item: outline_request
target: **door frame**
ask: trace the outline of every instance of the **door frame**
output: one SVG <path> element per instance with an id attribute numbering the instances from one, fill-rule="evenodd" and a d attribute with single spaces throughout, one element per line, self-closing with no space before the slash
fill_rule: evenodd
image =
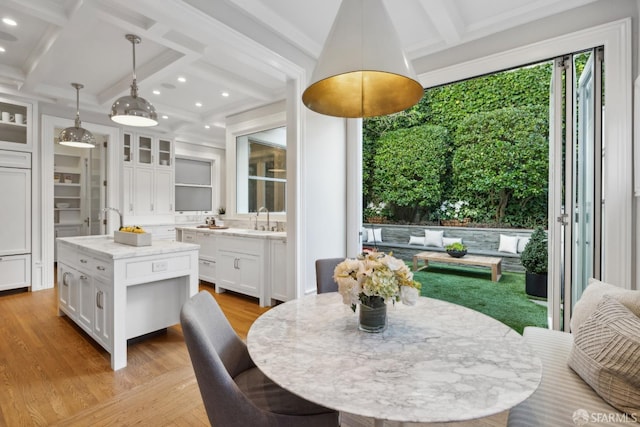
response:
<path id="1" fill-rule="evenodd" d="M 591 48 L 595 46 L 604 46 L 604 64 L 606 72 L 607 85 L 605 96 L 603 120 L 606 124 L 603 130 L 603 140 L 607 142 L 606 155 L 603 161 L 603 193 L 605 200 L 602 213 L 603 221 L 601 254 L 602 280 L 633 290 L 634 284 L 633 270 L 635 249 L 633 245 L 633 187 L 632 112 L 632 27 L 630 17 L 567 34 L 510 50 L 419 75 L 419 81 L 427 88 L 520 66 L 524 64 L 546 61 L 565 54 Z"/>
<path id="2" fill-rule="evenodd" d="M 40 204 L 41 208 L 42 254 L 42 283 L 38 289 L 45 289 L 54 287 L 54 242 L 55 238 L 54 219 L 52 214 L 54 207 L 54 186 L 53 182 L 54 166 L 54 145 L 55 129 L 74 126 L 74 120 L 43 114 L 41 118 L 41 151 L 42 169 L 40 177 L 41 197 Z M 120 198 L 121 190 L 120 186 L 119 159 L 121 132 L 120 128 L 82 121 L 83 127 L 91 132 L 108 136 L 107 154 L 107 168 L 106 175 L 108 184 L 106 200 L 109 206 L 120 208 Z M 108 234 L 113 230 L 107 230 Z"/>

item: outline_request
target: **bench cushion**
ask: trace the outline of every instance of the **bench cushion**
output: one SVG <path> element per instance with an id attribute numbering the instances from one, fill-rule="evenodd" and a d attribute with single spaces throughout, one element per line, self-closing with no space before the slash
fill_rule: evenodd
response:
<path id="1" fill-rule="evenodd" d="M 541 359 L 543 368 L 541 384 L 535 392 L 526 400 L 510 410 L 508 421 L 508 427 L 550 427 L 575 427 L 574 418 L 587 416 L 589 421 L 594 421 L 593 417 L 607 416 L 615 419 L 623 414 L 608 404 L 568 366 L 568 358 L 573 342 L 573 336 L 568 333 L 533 327 L 526 327 L 523 334 L 525 341 Z M 610 425 L 629 426 L 629 420 L 607 423 L 602 425 Z"/>

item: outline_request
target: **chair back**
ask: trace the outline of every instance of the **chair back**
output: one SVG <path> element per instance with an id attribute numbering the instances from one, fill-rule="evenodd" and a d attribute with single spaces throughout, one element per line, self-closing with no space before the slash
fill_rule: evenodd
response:
<path id="1" fill-rule="evenodd" d="M 318 294 L 338 291 L 338 284 L 334 281 L 333 276 L 335 268 L 340 262 L 344 261 L 344 258 L 329 258 L 325 259 L 318 259 L 315 263 L 316 272 L 317 292 Z"/>

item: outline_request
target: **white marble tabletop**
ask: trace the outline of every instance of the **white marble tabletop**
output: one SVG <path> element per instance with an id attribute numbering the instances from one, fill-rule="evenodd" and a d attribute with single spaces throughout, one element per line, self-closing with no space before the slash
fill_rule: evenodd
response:
<path id="1" fill-rule="evenodd" d="M 73 237 L 57 238 L 56 241 L 73 246 L 75 248 L 84 250 L 97 256 L 106 256 L 113 259 L 119 259 L 186 251 L 198 250 L 200 246 L 196 244 L 187 243 L 164 240 L 152 240 L 151 246 L 133 246 L 114 242 L 113 236 L 107 235 L 94 235 L 90 236 L 79 236 Z"/>
<path id="2" fill-rule="evenodd" d="M 530 350 L 519 334 L 502 323 L 481 313 L 447 302 L 421 297 L 415 306 L 407 306 L 397 303 L 388 307 L 388 328 L 382 333 L 368 333 L 357 330 L 357 316 L 336 292 L 299 298 L 275 307 L 258 318 L 251 327 L 247 339 L 250 355 L 260 369 L 279 385 L 309 400 L 336 410 L 376 419 L 404 422 L 445 422 L 477 419 L 504 411 L 524 400 L 536 390 L 541 378 L 541 362 Z"/>
<path id="3" fill-rule="evenodd" d="M 175 228 L 179 230 L 187 230 L 218 235 L 224 235 L 240 237 L 245 237 L 266 239 L 273 240 L 286 240 L 287 232 L 262 230 L 244 229 L 229 227 L 231 228 L 211 229 L 206 227 L 190 226 L 176 226 Z"/>

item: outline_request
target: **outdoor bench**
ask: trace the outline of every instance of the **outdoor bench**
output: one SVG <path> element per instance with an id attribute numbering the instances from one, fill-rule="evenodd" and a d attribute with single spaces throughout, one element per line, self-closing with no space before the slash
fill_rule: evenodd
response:
<path id="1" fill-rule="evenodd" d="M 514 253 L 499 251 L 500 234 L 525 238 L 531 236 L 532 230 L 490 229 L 485 228 L 457 227 L 422 226 L 382 224 L 365 224 L 365 229 L 363 243 L 364 248 L 376 248 L 380 251 L 393 253 L 396 257 L 410 261 L 416 253 L 425 251 L 446 252 L 445 247 L 428 246 L 417 244 L 409 244 L 410 236 L 424 236 L 426 230 L 442 230 L 444 238 L 461 238 L 463 243 L 467 248 L 467 254 L 502 258 L 502 271 L 524 272 L 520 259 L 520 253 Z M 367 241 L 367 230 L 380 229 L 379 236 L 382 240 Z"/>

